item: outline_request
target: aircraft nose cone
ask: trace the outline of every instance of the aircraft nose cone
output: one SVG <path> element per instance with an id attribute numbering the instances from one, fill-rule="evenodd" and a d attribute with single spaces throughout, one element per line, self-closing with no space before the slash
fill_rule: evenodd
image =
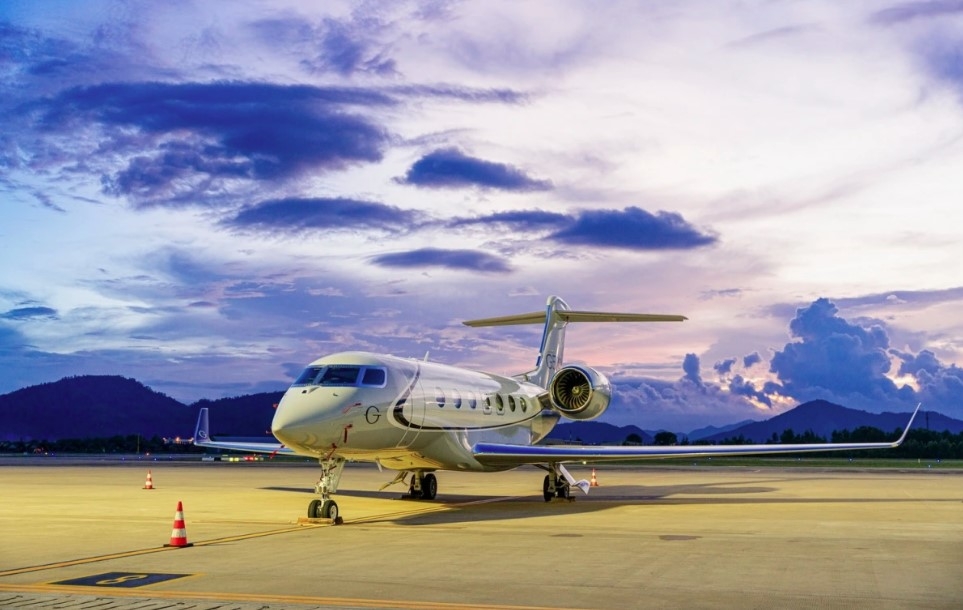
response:
<path id="1" fill-rule="evenodd" d="M 309 419 L 304 417 L 292 417 L 290 413 L 285 413 L 279 409 L 272 422 L 271 429 L 274 436 L 285 445 L 291 447 L 303 446 L 316 438 L 311 432 L 312 426 Z"/>
<path id="2" fill-rule="evenodd" d="M 283 398 L 274 415 L 271 426 L 272 433 L 284 445 L 291 448 L 300 448 L 307 451 L 324 451 L 330 449 L 333 443 L 337 441 L 337 431 L 333 431 L 335 416 L 332 412 L 332 406 L 321 397 L 297 394 L 288 394 Z"/>

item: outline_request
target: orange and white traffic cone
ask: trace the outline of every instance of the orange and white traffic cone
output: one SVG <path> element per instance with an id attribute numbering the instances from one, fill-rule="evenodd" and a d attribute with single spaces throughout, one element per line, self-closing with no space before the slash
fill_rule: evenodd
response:
<path id="1" fill-rule="evenodd" d="M 596 470 L 593 468 L 591 477 L 590 482 L 590 487 L 598 487 L 599 485 L 596 475 Z"/>
<path id="2" fill-rule="evenodd" d="M 173 527 L 169 543 L 164 545 L 166 547 L 189 547 L 193 545 L 187 542 L 186 528 L 183 513 L 182 502 L 178 500 L 177 508 L 174 519 Z"/>
<path id="3" fill-rule="evenodd" d="M 152 480 L 152 477 L 151 470 L 148 470 L 148 472 L 146 476 L 146 480 L 143 489 L 149 490 L 153 490 L 154 488 Z"/>

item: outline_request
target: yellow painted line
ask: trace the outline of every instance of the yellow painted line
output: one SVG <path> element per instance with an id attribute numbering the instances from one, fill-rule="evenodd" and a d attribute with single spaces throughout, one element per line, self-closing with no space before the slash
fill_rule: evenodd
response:
<path id="1" fill-rule="evenodd" d="M 161 600 L 193 600 L 290 604 L 341 606 L 368 608 L 400 608 L 408 610 L 552 610 L 546 607 L 534 606 L 469 603 L 437 602 L 410 600 L 383 600 L 360 598 L 345 598 L 314 596 L 253 594 L 237 593 L 142 590 L 129 590 L 106 588 L 77 586 L 0 584 L 0 591 L 28 593 L 92 595 L 99 597 L 142 598 Z"/>

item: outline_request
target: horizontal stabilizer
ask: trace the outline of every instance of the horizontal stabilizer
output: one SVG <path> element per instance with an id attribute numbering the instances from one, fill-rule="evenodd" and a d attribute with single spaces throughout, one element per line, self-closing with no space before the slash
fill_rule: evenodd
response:
<path id="1" fill-rule="evenodd" d="M 607 312 L 556 310 L 555 315 L 561 320 L 568 322 L 679 322 L 687 320 L 686 316 L 667 314 L 615 313 Z M 546 320 L 546 311 L 528 313 L 464 321 L 463 325 L 475 327 L 533 324 L 544 324 Z"/>

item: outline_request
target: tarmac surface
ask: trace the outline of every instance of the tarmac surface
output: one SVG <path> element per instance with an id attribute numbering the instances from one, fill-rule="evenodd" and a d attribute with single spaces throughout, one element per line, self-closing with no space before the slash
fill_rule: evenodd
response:
<path id="1" fill-rule="evenodd" d="M 571 502 L 541 500 L 542 471 L 532 468 L 492 474 L 438 472 L 439 498 L 430 502 L 400 499 L 401 487 L 378 490 L 394 473 L 359 464 L 346 467 L 337 499 L 345 522 L 339 526 L 303 520 L 319 473 L 315 464 L 65 460 L 54 458 L 3 458 L 0 467 L 0 608 L 63 608 L 96 610 L 373 608 L 432 609 L 723 607 L 756 608 L 963 608 L 963 471 L 850 471 L 781 468 L 657 467 L 597 469 L 599 487 Z M 182 502 L 189 548 L 168 548 L 178 501 Z M 590 478 L 591 468 L 570 468 L 576 478 Z M 149 468 L 154 490 L 143 490 Z"/>

